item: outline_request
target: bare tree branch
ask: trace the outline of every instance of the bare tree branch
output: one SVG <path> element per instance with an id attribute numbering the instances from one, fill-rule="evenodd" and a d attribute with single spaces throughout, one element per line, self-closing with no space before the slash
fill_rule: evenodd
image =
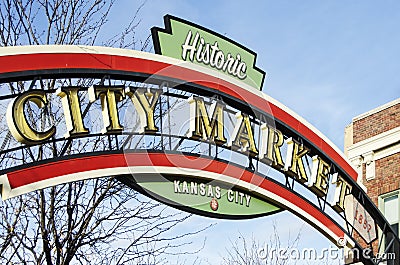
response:
<path id="1" fill-rule="evenodd" d="M 190 215 L 171 210 L 170 208 L 150 200 L 116 180 L 113 176 L 102 178 L 70 183 L 34 192 L 4 201 L 0 203 L 0 264 L 38 264 L 57 265 L 80 264 L 124 264 L 146 260 L 150 260 L 156 263 L 165 261 L 166 255 L 191 254 L 199 250 L 188 250 L 189 237 L 202 231 L 206 228 L 191 233 L 171 234 L 172 229 L 189 219 Z M 93 45 L 100 41 L 101 31 L 114 4 L 114 0 L 2 0 L 0 4 L 0 46 L 55 44 L 80 44 Z M 101 136 L 86 141 L 79 139 L 67 141 L 61 146 L 33 146 L 6 155 L 1 158 L 2 168 L 34 162 L 63 155 L 76 154 L 85 150 L 96 151 L 108 145 L 107 136 Z M 142 43 L 137 39 L 135 32 L 140 23 L 140 11 L 146 2 L 142 2 L 123 31 L 104 43 L 110 46 L 148 50 L 150 43 L 150 35 Z M 23 81 L 0 84 L 2 89 L 8 89 L 10 94 L 17 94 L 36 86 L 46 90 L 53 90 L 60 86 L 84 85 L 89 86 L 93 84 L 93 79 L 50 79 L 31 83 Z M 28 118 L 43 130 L 48 124 L 61 124 L 60 106 L 49 104 L 51 116 L 41 111 L 37 111 L 28 106 Z M 96 104 L 81 103 L 87 110 L 92 109 Z M 4 147 L 15 139 L 0 139 Z M 101 117 L 92 116 L 93 127 Z M 35 123 L 39 119 L 44 122 Z"/>
<path id="2" fill-rule="evenodd" d="M 223 265 L 259 265 L 263 264 L 278 265 L 285 265 L 292 264 L 291 260 L 280 257 L 279 254 L 282 250 L 284 253 L 292 249 L 297 247 L 301 236 L 301 229 L 296 235 L 294 239 L 288 238 L 288 241 L 286 245 L 282 244 L 277 228 L 276 223 L 273 223 L 273 232 L 270 238 L 269 242 L 265 242 L 261 244 L 252 236 L 250 239 L 246 239 L 240 232 L 238 237 L 235 241 L 231 241 L 231 245 L 230 248 L 226 249 L 226 255 L 223 259 Z"/>

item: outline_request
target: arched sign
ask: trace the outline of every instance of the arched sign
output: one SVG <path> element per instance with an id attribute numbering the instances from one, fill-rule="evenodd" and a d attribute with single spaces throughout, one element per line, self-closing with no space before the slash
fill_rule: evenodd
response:
<path id="1" fill-rule="evenodd" d="M 235 219 L 251 218 L 288 210 L 305 220 L 339 246 L 363 248 L 352 236 L 356 232 L 368 246 L 377 240 L 380 232 L 397 247 L 400 241 L 380 213 L 357 183 L 357 174 L 338 149 L 315 128 L 285 106 L 260 91 L 265 73 L 255 66 L 255 53 L 214 32 L 175 17 L 165 16 L 166 29 L 154 28 L 152 32 L 157 54 L 112 48 L 80 46 L 28 46 L 0 48 L 1 116 L 0 123 L 1 195 L 6 199 L 36 190 L 68 182 L 115 175 L 119 180 L 145 194 L 174 207 L 205 216 Z M 377 264 L 372 256 L 359 258 L 367 264 Z M 358 223 L 360 212 L 364 218 Z"/>

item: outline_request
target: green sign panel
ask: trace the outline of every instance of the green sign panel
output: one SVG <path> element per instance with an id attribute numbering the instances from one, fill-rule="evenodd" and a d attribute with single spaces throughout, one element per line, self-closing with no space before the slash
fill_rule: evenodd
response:
<path id="1" fill-rule="evenodd" d="M 250 218 L 255 217 L 272 214 L 282 210 L 281 209 L 259 198 L 255 197 L 253 193 L 239 188 L 228 186 L 227 184 L 213 180 L 212 181 L 200 178 L 192 178 L 176 176 L 177 177 L 171 177 L 148 175 L 135 176 L 136 184 L 147 193 L 154 198 L 167 203 L 178 208 L 184 208 L 188 211 L 207 216 L 234 219 Z"/>
<path id="2" fill-rule="evenodd" d="M 169 15 L 164 16 L 165 24 L 165 29 L 157 28 L 152 28 L 152 35 L 154 44 L 155 52 L 162 55 L 205 66 L 223 73 L 229 76 L 242 81 L 251 86 L 261 90 L 265 76 L 265 72 L 255 67 L 256 54 L 252 51 L 241 45 L 217 33 L 195 24 Z"/>

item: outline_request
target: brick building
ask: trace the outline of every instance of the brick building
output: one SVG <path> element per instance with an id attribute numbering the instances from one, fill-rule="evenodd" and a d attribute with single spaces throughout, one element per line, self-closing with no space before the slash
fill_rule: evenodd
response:
<path id="1" fill-rule="evenodd" d="M 345 130 L 345 153 L 357 170 L 359 175 L 358 180 L 359 184 L 366 189 L 367 193 L 373 201 L 382 212 L 393 228 L 399 236 L 400 204 L 400 98 L 353 118 L 352 122 Z M 378 241 L 373 247 L 378 249 Z M 384 247 L 385 244 L 381 244 L 380 251 Z"/>

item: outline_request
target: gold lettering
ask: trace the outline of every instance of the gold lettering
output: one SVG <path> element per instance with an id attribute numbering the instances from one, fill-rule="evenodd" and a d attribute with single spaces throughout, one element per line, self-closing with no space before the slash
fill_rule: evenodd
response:
<path id="1" fill-rule="evenodd" d="M 260 155 L 259 153 L 260 160 L 269 164 L 278 169 L 284 168 L 284 165 L 280 149 L 284 142 L 284 138 L 282 132 L 266 124 L 262 124 L 260 128 L 262 133 L 261 142 Z"/>
<path id="2" fill-rule="evenodd" d="M 63 107 L 66 124 L 67 132 L 65 135 L 66 138 L 73 136 L 80 136 L 85 135 L 89 133 L 89 131 L 84 125 L 81 110 L 79 97 L 78 93 L 81 87 L 62 87 L 57 90 L 57 94 L 61 99 Z"/>
<path id="3" fill-rule="evenodd" d="M 101 102 L 103 121 L 104 127 L 101 132 L 104 133 L 115 133 L 122 132 L 123 128 L 119 120 L 118 114 L 117 103 L 125 97 L 124 88 L 123 86 L 111 86 L 107 87 L 101 86 L 91 86 L 88 91 L 89 97 L 90 102 L 93 102 L 99 98 L 100 98 Z"/>
<path id="4" fill-rule="evenodd" d="M 247 115 L 240 112 L 236 113 L 237 121 L 232 135 L 232 139 L 228 145 L 234 149 L 239 149 L 243 152 L 248 153 L 251 157 L 256 157 L 258 153 L 255 143 L 254 139 L 253 132 L 249 118 Z"/>
<path id="5" fill-rule="evenodd" d="M 287 173 L 295 177 L 297 177 L 299 182 L 303 183 L 307 182 L 308 179 L 303 161 L 303 157 L 308 153 L 308 149 L 304 148 L 303 146 L 296 142 L 291 138 L 290 137 L 287 141 L 287 154 L 286 158 L 285 169 Z"/>
<path id="6" fill-rule="evenodd" d="M 140 120 L 141 124 L 140 133 L 153 133 L 158 132 L 159 129 L 155 126 L 155 121 L 154 114 L 156 105 L 159 98 L 162 93 L 162 89 L 152 89 L 138 88 L 133 92 L 130 87 L 127 90 L 127 94 L 131 99 L 139 115 Z"/>
<path id="7" fill-rule="evenodd" d="M 209 140 L 221 145 L 227 141 L 224 135 L 224 110 L 225 104 L 219 100 L 211 104 L 210 111 L 212 114 L 210 119 L 205 106 L 203 99 L 199 97 L 192 96 L 188 100 L 190 107 L 190 130 L 188 134 L 188 138 L 198 139 L 202 138 L 205 140 Z"/>
<path id="8" fill-rule="evenodd" d="M 40 132 L 31 127 L 31 126 L 27 121 L 26 116 L 24 111 L 25 105 L 29 102 L 33 103 L 40 108 L 43 108 L 48 104 L 45 91 L 39 90 L 32 90 L 22 94 L 11 101 L 7 109 L 6 118 L 7 116 L 7 123 L 11 133 L 16 140 L 22 143 L 27 144 L 37 144 L 48 139 L 54 135 L 56 131 L 55 125 L 43 132 Z"/>
<path id="9" fill-rule="evenodd" d="M 338 173 L 334 173 L 332 177 L 332 184 L 336 184 L 335 192 L 333 201 L 331 205 L 334 210 L 339 213 L 343 212 L 344 210 L 345 200 L 345 196 L 351 193 L 352 187 L 352 186 L 345 181 Z"/>
<path id="10" fill-rule="evenodd" d="M 308 185 L 312 191 L 321 197 L 326 195 L 328 191 L 329 185 L 328 187 L 329 178 L 330 166 L 318 156 L 313 156 L 312 159 L 313 163 L 311 177 L 310 181 Z"/>

